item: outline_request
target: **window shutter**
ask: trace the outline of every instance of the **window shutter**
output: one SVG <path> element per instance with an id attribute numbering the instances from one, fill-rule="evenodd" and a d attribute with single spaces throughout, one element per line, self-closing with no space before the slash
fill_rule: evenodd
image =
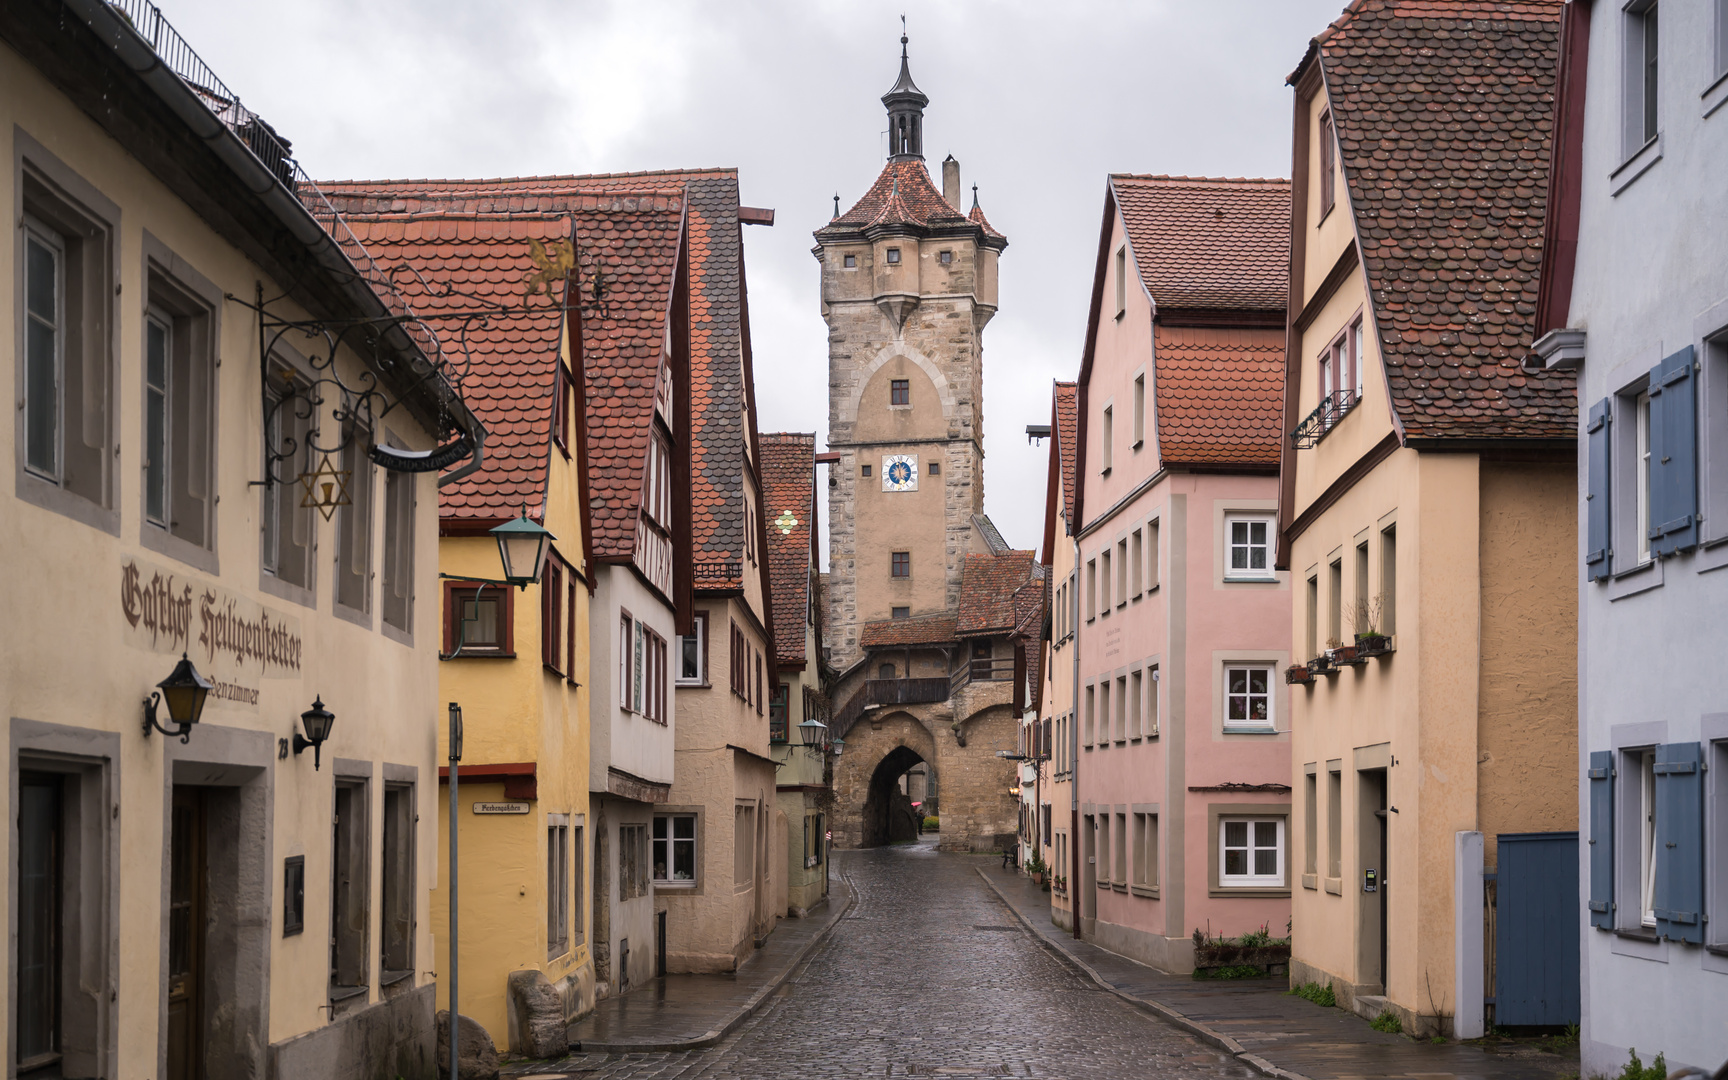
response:
<path id="1" fill-rule="evenodd" d="M 1590 925 L 1611 931 L 1614 927 L 1613 894 L 1613 754 L 1610 750 L 1590 753 L 1588 774 L 1589 792 L 1589 833 L 1590 863 L 1588 908 Z"/>
<path id="2" fill-rule="evenodd" d="M 1607 579 L 1611 571 L 1611 523 L 1610 508 L 1611 444 L 1610 433 L 1612 417 L 1609 400 L 1605 398 L 1590 408 L 1587 421 L 1588 465 L 1586 503 L 1587 534 L 1586 565 L 1586 581 Z"/>
<path id="3" fill-rule="evenodd" d="M 1651 409 L 1651 496 L 1649 537 L 1652 556 L 1664 556 L 1697 545 L 1696 383 L 1693 377 L 1693 349 L 1690 345 L 1666 358 L 1651 371 L 1649 386 Z"/>
<path id="4" fill-rule="evenodd" d="M 1656 874 L 1654 903 L 1658 934 L 1671 940 L 1703 944 L 1703 878 L 1704 874 L 1702 753 L 1700 743 L 1658 744 L 1654 766 L 1656 789 Z"/>

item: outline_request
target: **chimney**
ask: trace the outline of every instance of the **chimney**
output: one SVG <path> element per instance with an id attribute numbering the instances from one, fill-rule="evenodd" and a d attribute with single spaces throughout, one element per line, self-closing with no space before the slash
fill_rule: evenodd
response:
<path id="1" fill-rule="evenodd" d="M 942 163 L 942 181 L 944 197 L 949 204 L 963 213 L 961 205 L 961 187 L 959 165 L 958 161 L 950 153 Z"/>

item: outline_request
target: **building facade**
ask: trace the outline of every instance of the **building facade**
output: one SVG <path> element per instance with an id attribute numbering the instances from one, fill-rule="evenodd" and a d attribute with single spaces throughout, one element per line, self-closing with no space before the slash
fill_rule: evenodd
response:
<path id="1" fill-rule="evenodd" d="M 1713 246 L 1688 242 L 1696 223 L 1728 216 L 1728 193 L 1711 180 L 1728 161 L 1723 5 L 1665 5 L 1659 35 L 1654 5 L 1619 7 L 1575 2 L 1566 5 L 1544 275 L 1532 369 L 1574 371 L 1578 382 L 1579 702 L 1579 891 L 1582 901 L 1582 1069 L 1585 1076 L 1620 1071 L 1634 1046 L 1645 1060 L 1664 1052 L 1670 1071 L 1686 1064 L 1712 1070 L 1728 1052 L 1728 725 L 1716 645 L 1728 578 L 1714 572 L 1728 561 L 1728 350 L 1728 267 Z M 1646 62 L 1653 79 L 1629 77 L 1626 57 Z"/>
<path id="2" fill-rule="evenodd" d="M 1554 552 L 1574 549 L 1575 386 L 1570 373 L 1528 373 L 1519 366 L 1535 333 L 1559 8 L 1465 8 L 1434 27 L 1403 20 L 1398 4 L 1357 4 L 1316 38 L 1295 73 L 1292 236 L 1278 565 L 1296 581 L 1291 630 L 1301 668 L 1291 669 L 1295 802 L 1294 982 L 1330 983 L 1342 1003 L 1371 1018 L 1390 1011 L 1415 1036 L 1482 1031 L 1483 869 L 1498 866 L 1499 836 L 1575 830 L 1577 797 L 1569 781 L 1575 742 L 1575 585 Z M 1407 120 L 1433 134 L 1381 153 Z M 1378 89 L 1390 83 L 1422 86 L 1388 110 Z M 1442 201 L 1422 193 L 1444 188 L 1457 194 Z"/>
<path id="3" fill-rule="evenodd" d="M 1108 183 L 1086 343 L 1076 390 L 1077 679 L 1078 863 L 1073 876 L 1081 933 L 1105 947 L 1169 971 L 1193 970 L 1195 928 L 1225 937 L 1262 929 L 1283 937 L 1291 893 L 1288 699 L 1280 674 L 1289 661 L 1289 580 L 1273 567 L 1289 184 L 1283 180 L 1249 181 L 1115 175 Z"/>
<path id="4" fill-rule="evenodd" d="M 428 1075 L 434 1067 L 434 961 L 428 896 L 437 871 L 435 742 L 438 630 L 435 468 L 464 461 L 484 432 L 446 379 L 432 372 L 435 319 L 405 334 L 394 320 L 413 314 L 262 118 L 242 107 L 164 22 L 146 42 L 117 7 L 18 2 L 0 14 L 0 129 L 15 256 L 6 262 L 8 365 L 19 402 L 0 422 L 15 484 L 0 515 L 0 556 L 12 571 L 8 603 L 47 615 L 9 636 L 0 684 L 8 735 L 7 913 L 10 976 L 3 991 L 8 1075 L 143 1077 Z M 206 697 L 185 726 L 181 694 Z"/>
<path id="5" fill-rule="evenodd" d="M 1059 381 L 1053 384 L 1050 450 L 1042 557 L 1051 585 L 1049 627 L 1043 644 L 1042 687 L 1039 704 L 1040 744 L 1033 801 L 1038 807 L 1036 850 L 1052 874 L 1051 915 L 1054 924 L 1071 930 L 1075 855 L 1071 844 L 1080 820 L 1073 782 L 1073 763 L 1078 751 L 1078 733 L 1071 721 L 1078 708 L 1075 641 L 1077 603 L 1075 530 L 1071 526 L 1076 485 L 1078 417 L 1076 383 Z"/>

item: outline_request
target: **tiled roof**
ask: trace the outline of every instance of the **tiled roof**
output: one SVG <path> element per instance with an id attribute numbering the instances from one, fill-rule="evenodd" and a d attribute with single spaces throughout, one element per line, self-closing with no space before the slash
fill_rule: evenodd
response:
<path id="1" fill-rule="evenodd" d="M 1288 300 L 1290 181 L 1279 179 L 1226 179 L 1116 174 L 1109 178 L 1142 282 L 1159 308 L 1189 309 L 1284 310 Z"/>
<path id="2" fill-rule="evenodd" d="M 807 616 L 812 562 L 815 496 L 815 433 L 765 433 L 760 436 L 760 471 L 763 487 L 763 512 L 767 525 L 767 550 L 777 663 L 798 666 L 806 663 Z"/>
<path id="3" fill-rule="evenodd" d="M 1575 375 L 1568 371 L 1525 372 L 1520 365 L 1535 332 L 1548 180 L 1561 4 L 1556 0 L 1357 0 L 1316 40 L 1393 403 L 1406 438 L 1576 437 Z"/>
<path id="4" fill-rule="evenodd" d="M 943 613 L 900 619 L 881 620 L 866 622 L 860 633 L 860 645 L 865 648 L 949 643 L 957 640 L 955 631 L 956 617 L 952 614 Z"/>
<path id="5" fill-rule="evenodd" d="M 974 514 L 972 518 L 972 523 L 979 531 L 992 553 L 1000 555 L 1012 550 L 1007 542 L 1001 535 L 991 519 L 986 514 Z"/>
<path id="6" fill-rule="evenodd" d="M 1064 521 L 1071 521 L 1073 515 L 1076 483 L 1076 454 L 1078 421 L 1077 382 L 1058 382 L 1054 384 L 1055 445 L 1060 457 L 1061 478 L 1064 500 L 1063 511 Z"/>
<path id="7" fill-rule="evenodd" d="M 982 228 L 988 236 L 1005 239 L 1002 234 L 991 226 L 984 214 L 975 196 L 973 206 L 967 217 L 968 221 Z"/>
<path id="8" fill-rule="evenodd" d="M 1176 463 L 1233 463 L 1275 465 L 1280 461 L 1284 378 L 1285 336 L 1283 329 L 1203 328 L 1154 324 L 1156 426 L 1160 461 Z"/>
<path id="9" fill-rule="evenodd" d="M 1031 550 L 1013 550 L 1002 554 L 968 554 L 963 562 L 956 627 L 956 633 L 962 637 L 987 634 L 1006 634 L 1015 629 L 1026 615 L 1016 593 L 1034 580 L 1041 583 L 1042 567 Z"/>
<path id="10" fill-rule="evenodd" d="M 515 304 L 534 269 L 520 222 L 556 223 L 542 238 L 575 238 L 578 282 L 583 291 L 583 360 L 587 381 L 587 459 L 593 551 L 597 557 L 628 557 L 632 550 L 656 384 L 676 269 L 685 198 L 683 186 L 625 185 L 610 177 L 550 177 L 504 180 L 342 181 L 323 188 L 382 261 L 407 264 L 397 277 L 409 290 L 446 292 L 440 306 L 472 311 L 480 298 Z M 530 489 L 541 503 L 550 435 L 552 380 L 558 353 L 555 321 L 533 366 L 493 342 L 518 320 L 496 316 L 467 334 L 476 371 L 464 384 L 489 430 L 483 470 L 439 493 L 443 518 L 487 518 L 513 514 Z M 591 290 L 596 268 L 601 273 L 603 300 L 594 302 Z"/>
<path id="11" fill-rule="evenodd" d="M 999 247 L 1006 239 L 986 221 L 981 210 L 975 206 L 970 217 L 949 202 L 934 184 L 922 160 L 888 161 L 875 182 L 853 206 L 814 234 L 821 239 L 841 233 L 856 232 L 883 225 L 905 225 L 936 229 L 965 229 L 969 226 L 977 227 Z"/>

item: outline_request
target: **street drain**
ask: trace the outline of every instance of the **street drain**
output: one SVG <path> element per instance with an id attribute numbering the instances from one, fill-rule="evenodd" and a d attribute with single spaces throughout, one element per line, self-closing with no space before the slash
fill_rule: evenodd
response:
<path id="1" fill-rule="evenodd" d="M 973 929 L 981 931 L 1012 932 L 1016 932 L 1019 927 L 1003 925 L 980 925 L 974 924 Z"/>
<path id="2" fill-rule="evenodd" d="M 1010 1075 L 1007 1065 L 941 1067 L 924 1064 L 907 1065 L 904 1075 L 911 1077 L 993 1077 Z"/>

